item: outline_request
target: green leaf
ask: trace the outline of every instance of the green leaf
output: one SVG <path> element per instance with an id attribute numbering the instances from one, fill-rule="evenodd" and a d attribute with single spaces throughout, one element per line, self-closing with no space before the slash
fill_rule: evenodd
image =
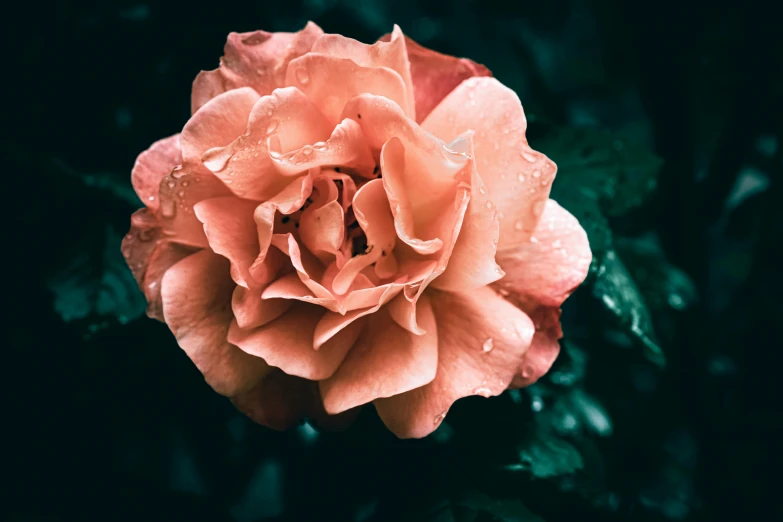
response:
<path id="1" fill-rule="evenodd" d="M 662 161 L 643 146 L 625 141 L 605 130 L 591 128 L 542 126 L 530 133 L 536 137 L 532 145 L 551 158 L 558 166 L 558 174 L 552 190 L 552 198 L 558 201 L 568 192 L 575 192 L 584 197 L 598 202 L 602 211 L 609 217 L 618 217 L 643 204 L 656 187 L 656 177 Z"/>
<path id="2" fill-rule="evenodd" d="M 376 522 L 544 522 L 541 518 L 529 510 L 517 499 L 494 499 L 473 489 L 461 490 L 451 492 L 430 494 L 420 503 L 421 499 L 405 498 L 404 505 L 400 505 L 399 500 L 393 504 L 379 504 L 372 520 Z M 384 509 L 388 506 L 389 510 Z"/>
<path id="3" fill-rule="evenodd" d="M 652 236 L 633 239 L 622 239 L 617 241 L 616 248 L 618 252 L 631 268 L 633 277 L 651 309 L 657 309 L 670 308 L 676 310 L 683 310 L 691 306 L 697 300 L 697 292 L 694 284 L 686 273 L 668 262 L 658 242 Z"/>
<path id="4" fill-rule="evenodd" d="M 77 241 L 74 254 L 47 281 L 49 289 L 54 293 L 54 308 L 65 321 L 90 318 L 94 319 L 112 317 L 124 323 L 144 314 L 146 302 L 120 252 L 121 235 L 109 222 L 93 226 L 94 233 L 86 233 Z"/>
<path id="5" fill-rule="evenodd" d="M 580 453 L 570 442 L 540 428 L 530 439 L 520 451 L 520 462 L 508 465 L 504 468 L 510 471 L 525 471 L 537 478 L 544 479 L 573 474 L 580 470 L 584 467 L 584 462 Z"/>
<path id="6" fill-rule="evenodd" d="M 614 317 L 618 326 L 632 335 L 634 339 L 643 346 L 646 358 L 662 367 L 665 363 L 664 354 L 656 342 L 651 319 L 645 300 L 638 287 L 613 249 L 607 252 L 598 268 L 592 290 L 594 296 L 600 300 L 604 306 Z"/>

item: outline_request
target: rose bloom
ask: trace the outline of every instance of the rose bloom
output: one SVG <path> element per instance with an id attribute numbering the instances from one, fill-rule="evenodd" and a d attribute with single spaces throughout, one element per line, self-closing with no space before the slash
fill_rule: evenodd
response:
<path id="1" fill-rule="evenodd" d="M 124 255 L 148 301 L 148 316 L 164 321 L 210 385 L 256 422 L 282 430 L 306 418 L 326 426 L 348 422 L 362 404 L 372 403 L 386 426 L 399 437 L 424 437 L 437 428 L 456 399 L 471 395 L 487 397 L 531 384 L 549 369 L 559 352 L 561 303 L 584 279 L 592 257 L 585 232 L 574 217 L 548 197 L 557 166 L 527 144 L 525 115 L 518 97 L 477 63 L 431 51 L 404 37 L 399 28 L 372 45 L 329 33 L 310 23 L 298 33 L 230 33 L 219 69 L 199 73 L 192 86 L 192 115 L 179 134 L 158 141 L 139 156 L 132 173 L 132 184 L 146 207 L 134 213 L 123 247 Z"/>

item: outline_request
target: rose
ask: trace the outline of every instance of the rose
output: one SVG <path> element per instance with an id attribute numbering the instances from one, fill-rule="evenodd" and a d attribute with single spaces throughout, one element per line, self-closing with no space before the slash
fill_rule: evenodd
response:
<path id="1" fill-rule="evenodd" d="M 122 250 L 149 303 L 148 315 L 164 321 L 210 385 L 256 421 L 282 430 L 307 415 L 325 423 L 372 401 L 386 426 L 399 437 L 422 437 L 435 430 L 455 400 L 469 395 L 494 396 L 510 387 L 528 386 L 548 370 L 558 353 L 560 304 L 585 278 L 591 256 L 586 236 L 576 219 L 548 197 L 557 166 L 527 144 L 525 116 L 518 97 L 473 61 L 437 54 L 404 37 L 398 27 L 372 46 L 328 33 L 311 23 L 298 33 L 230 33 L 219 69 L 200 73 L 193 84 L 191 117 L 180 134 L 158 141 L 138 158 L 132 174 L 133 186 L 147 207 L 135 213 Z"/>

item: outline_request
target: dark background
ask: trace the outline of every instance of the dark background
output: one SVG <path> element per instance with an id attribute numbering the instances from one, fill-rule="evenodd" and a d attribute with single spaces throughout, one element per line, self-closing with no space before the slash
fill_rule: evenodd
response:
<path id="1" fill-rule="evenodd" d="M 779 252 L 782 219 L 783 63 L 779 13 L 755 3 L 461 0 L 123 2 L 23 2 L 7 13 L 2 150 L 6 216 L 4 296 L 10 313 L 4 327 L 4 393 L 1 516 L 14 521 L 97 520 L 444 520 L 747 520 L 780 518 L 781 344 L 777 329 L 782 316 Z M 216 68 L 228 31 L 298 30 L 311 18 L 325 30 L 371 42 L 397 24 L 421 44 L 485 64 L 519 95 L 531 122 L 528 137 L 559 163 L 557 133 L 572 131 L 584 158 L 596 153 L 581 133 L 607 128 L 618 151 L 625 142 L 662 160 L 655 190 L 648 194 L 622 180 L 605 184 L 600 217 L 580 211 L 567 181 L 583 175 L 578 166 L 555 181 L 566 207 L 583 220 L 595 252 L 618 252 L 636 284 L 598 255 L 589 284 L 572 297 L 564 311 L 566 345 L 554 371 L 540 386 L 493 399 L 460 401 L 441 429 L 424 441 L 395 441 L 368 410 L 347 434 L 316 433 L 308 424 L 286 434 L 255 426 L 209 389 L 164 326 L 140 315 L 144 304 L 119 256 L 119 242 L 137 202 L 128 182 L 135 156 L 155 140 L 179 131 L 189 115 L 191 82 L 199 70 Z M 613 290 L 627 297 L 618 309 L 598 310 Z M 615 180 L 606 165 L 583 176 Z"/>

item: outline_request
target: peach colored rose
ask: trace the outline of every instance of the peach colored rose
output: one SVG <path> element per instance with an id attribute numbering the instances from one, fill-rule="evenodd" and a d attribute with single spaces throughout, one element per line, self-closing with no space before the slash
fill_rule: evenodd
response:
<path id="1" fill-rule="evenodd" d="M 306 416 L 324 423 L 342 422 L 361 405 L 372 402 L 384 423 L 399 437 L 422 437 L 435 430 L 455 400 L 469 395 L 494 396 L 510 387 L 528 386 L 548 370 L 558 353 L 560 304 L 585 278 L 591 256 L 586 236 L 576 219 L 548 197 L 557 166 L 529 146 L 525 136 L 526 120 L 518 97 L 473 61 L 437 54 L 404 37 L 398 27 L 372 46 L 328 33 L 311 23 L 298 33 L 230 33 L 219 69 L 200 73 L 193 84 L 191 117 L 180 134 L 156 142 L 138 158 L 132 174 L 133 185 L 146 207 L 134 213 L 122 250 L 148 301 L 150 316 L 165 321 L 209 384 L 257 422 L 282 430 Z"/>

